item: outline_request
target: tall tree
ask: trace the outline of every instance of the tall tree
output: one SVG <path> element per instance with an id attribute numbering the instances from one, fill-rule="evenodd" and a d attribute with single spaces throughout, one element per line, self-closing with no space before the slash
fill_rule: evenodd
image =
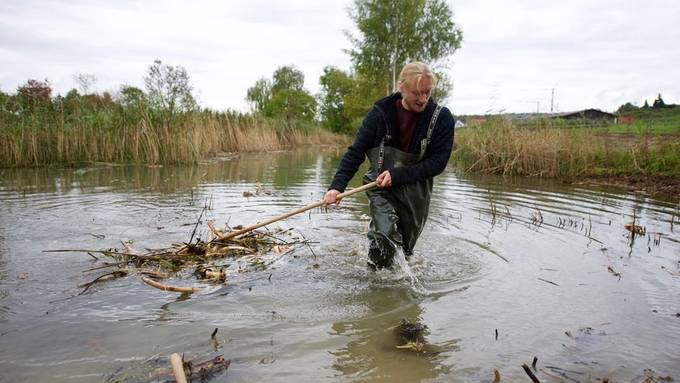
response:
<path id="1" fill-rule="evenodd" d="M 149 101 L 154 109 L 162 112 L 167 113 L 171 116 L 178 112 L 182 113 L 192 111 L 199 108 L 192 93 L 193 89 L 186 69 L 180 66 L 171 66 L 166 64 L 162 64 L 161 60 L 155 60 L 153 64 L 148 68 L 147 73 L 144 79 Z"/>
<path id="2" fill-rule="evenodd" d="M 280 67 L 273 73 L 272 92 L 273 93 L 283 90 L 288 90 L 303 91 L 304 87 L 304 73 L 292 65 L 290 66 L 284 66 Z"/>
<path id="3" fill-rule="evenodd" d="M 252 87 L 248 88 L 247 92 L 246 99 L 251 106 L 251 109 L 256 113 L 262 113 L 264 110 L 266 105 L 271 98 L 272 90 L 271 81 L 265 78 L 259 78 Z"/>
<path id="4" fill-rule="evenodd" d="M 377 86 L 384 95 L 395 90 L 399 70 L 409 61 L 416 60 L 427 62 L 437 71 L 446 67 L 446 58 L 458 49 L 462 40 L 462 32 L 453 21 L 453 13 L 445 0 L 397 0 L 387 1 L 365 0 L 355 0 L 349 14 L 360 32 L 358 36 L 348 35 L 353 46 L 349 51 L 355 71 L 366 78 L 373 86 Z M 447 90 L 442 88 L 438 93 L 445 94 Z"/>
<path id="5" fill-rule="evenodd" d="M 77 73 L 72 76 L 74 80 L 81 90 L 82 94 L 89 94 L 94 88 L 97 82 L 97 78 L 94 74 L 82 73 Z"/>
<path id="6" fill-rule="evenodd" d="M 315 118 L 316 101 L 304 88 L 304 73 L 293 66 L 281 66 L 274 72 L 272 80 L 264 78 L 257 80 L 255 84 L 247 90 L 246 100 L 250 103 L 254 112 L 268 117 L 283 118 L 287 120 L 300 120 L 311 121 Z"/>
<path id="7" fill-rule="evenodd" d="M 661 108 L 665 107 L 665 103 L 662 98 L 661 94 L 659 92 L 658 96 L 653 103 L 652 107 L 655 108 Z"/>
<path id="8" fill-rule="evenodd" d="M 52 88 L 48 79 L 41 81 L 33 79 L 29 79 L 26 83 L 17 88 L 17 94 L 22 106 L 30 110 L 41 107 L 45 107 L 51 103 Z"/>
<path id="9" fill-rule="evenodd" d="M 348 103 L 347 97 L 352 93 L 355 83 L 352 77 L 347 73 L 337 68 L 330 66 L 324 67 L 324 72 L 320 78 L 321 91 L 319 97 L 319 112 L 322 123 L 333 132 L 345 132 L 349 133 L 351 129 L 351 119 L 346 112 L 344 104 Z"/>

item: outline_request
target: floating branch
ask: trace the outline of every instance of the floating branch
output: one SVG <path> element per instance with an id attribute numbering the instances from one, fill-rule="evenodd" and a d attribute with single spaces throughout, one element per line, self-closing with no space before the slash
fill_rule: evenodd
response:
<path id="1" fill-rule="evenodd" d="M 110 273 L 105 274 L 98 277 L 92 281 L 79 286 L 77 287 L 84 288 L 78 295 L 84 294 L 90 287 L 96 283 L 100 283 L 102 282 L 111 280 L 126 276 L 128 275 L 128 272 L 124 270 L 117 270 Z"/>
<path id="2" fill-rule="evenodd" d="M 166 285 L 146 277 L 142 277 L 142 281 L 146 284 L 161 290 L 168 291 L 184 293 L 191 293 L 198 292 L 202 290 L 201 288 L 191 287 L 182 287 Z"/>

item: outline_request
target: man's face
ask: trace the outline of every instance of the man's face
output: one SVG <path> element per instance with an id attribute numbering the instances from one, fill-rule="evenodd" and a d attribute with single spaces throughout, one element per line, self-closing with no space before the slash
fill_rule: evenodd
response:
<path id="1" fill-rule="evenodd" d="M 402 104 L 406 110 L 418 113 L 423 112 L 425 109 L 433 88 L 433 82 L 431 78 L 423 76 L 418 85 L 414 84 L 410 85 L 411 86 L 404 85 L 401 90 L 402 98 Z"/>

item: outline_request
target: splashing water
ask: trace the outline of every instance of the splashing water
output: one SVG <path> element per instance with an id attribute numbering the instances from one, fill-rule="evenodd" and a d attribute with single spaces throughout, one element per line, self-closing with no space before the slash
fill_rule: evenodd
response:
<path id="1" fill-rule="evenodd" d="M 397 246 L 397 249 L 394 256 L 394 260 L 401 270 L 404 275 L 409 281 L 412 288 L 418 293 L 423 294 L 427 294 L 429 290 L 427 290 L 411 268 L 406 259 L 404 251 L 401 247 Z"/>

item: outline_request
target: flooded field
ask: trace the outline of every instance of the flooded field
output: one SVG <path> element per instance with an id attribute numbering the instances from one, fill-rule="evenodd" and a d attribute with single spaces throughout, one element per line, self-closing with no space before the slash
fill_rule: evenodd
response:
<path id="1" fill-rule="evenodd" d="M 175 352 L 203 361 L 221 354 L 232 362 L 228 370 L 213 377 L 210 382 L 294 381 L 491 382 L 497 369 L 503 381 L 530 381 L 521 366 L 537 357 L 535 376 L 546 382 L 655 381 L 669 376 L 680 380 L 680 207 L 678 198 L 665 200 L 610 189 L 574 187 L 557 182 L 463 177 L 450 170 L 436 179 L 429 221 L 411 260 L 395 270 L 372 273 L 366 266 L 364 233 L 368 218 L 365 195 L 345 201 L 338 207 L 302 214 L 272 227 L 289 228 L 312 243 L 285 252 L 265 255 L 267 267 L 238 269 L 234 264 L 225 284 L 214 285 L 196 280 L 189 269 L 167 282 L 205 288 L 189 296 L 149 288 L 137 274 L 94 285 L 81 296 L 82 286 L 104 272 L 83 272 L 102 263 L 82 252 L 48 253 L 44 250 L 122 248 L 122 241 L 140 249 L 165 247 L 188 240 L 203 207 L 207 207 L 197 235 L 206 236 L 206 218 L 220 227 L 252 224 L 320 199 L 331 180 L 340 152 L 300 151 L 245 155 L 189 167 L 93 166 L 81 169 L 0 170 L 0 382 L 137 382 L 162 380 L 151 378 L 153 369 L 167 366 L 167 356 Z M 394 329 L 404 319 L 425 325 L 426 346 L 421 352 L 402 348 Z"/>

